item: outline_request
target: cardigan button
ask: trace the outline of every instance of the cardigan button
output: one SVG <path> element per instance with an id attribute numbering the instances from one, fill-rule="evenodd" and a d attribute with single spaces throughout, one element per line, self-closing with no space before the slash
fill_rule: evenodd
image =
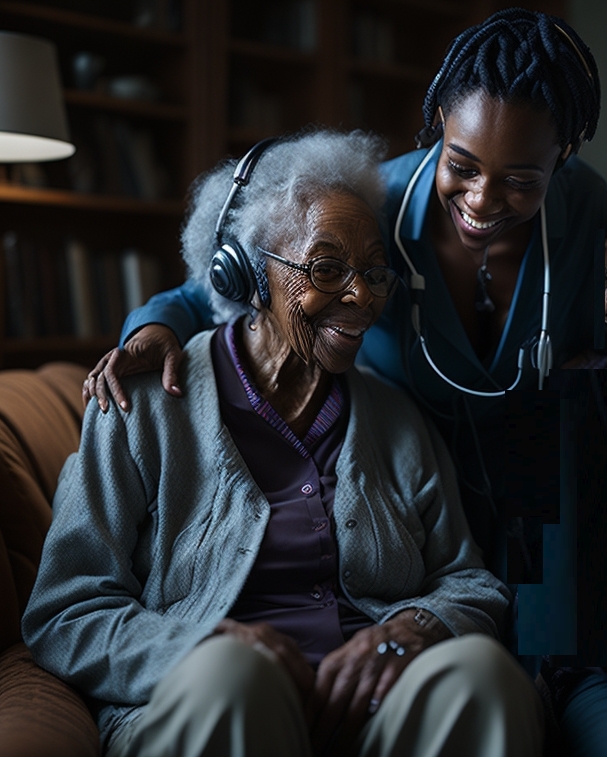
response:
<path id="1" fill-rule="evenodd" d="M 349 519 L 346 523 L 346 528 L 351 529 L 355 528 L 357 525 L 357 521 L 354 519 Z"/>
<path id="2" fill-rule="evenodd" d="M 345 570 L 343 574 L 343 577 L 346 579 L 350 577 L 351 575 L 351 571 L 349 570 Z"/>

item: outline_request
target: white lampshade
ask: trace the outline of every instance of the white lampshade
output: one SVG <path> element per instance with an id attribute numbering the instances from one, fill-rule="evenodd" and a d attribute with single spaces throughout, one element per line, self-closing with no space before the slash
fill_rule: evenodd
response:
<path id="1" fill-rule="evenodd" d="M 69 141 L 69 134 L 59 74 L 58 60 L 55 45 L 50 41 L 32 36 L 8 32 L 0 32 L 0 162 L 22 162 L 45 161 L 69 157 L 75 152 L 75 147 Z"/>

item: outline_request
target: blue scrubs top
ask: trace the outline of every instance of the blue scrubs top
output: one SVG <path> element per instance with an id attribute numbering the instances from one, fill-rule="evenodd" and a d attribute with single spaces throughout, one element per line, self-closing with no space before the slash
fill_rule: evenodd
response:
<path id="1" fill-rule="evenodd" d="M 495 511 L 504 499 L 504 461 L 503 446 L 505 399 L 471 396 L 454 389 L 435 373 L 425 358 L 411 323 L 411 303 L 407 291 L 401 291 L 388 305 L 377 324 L 367 334 L 358 359 L 387 378 L 408 388 L 423 406 L 429 407 L 453 454 L 459 474 L 464 504 L 475 539 L 484 550 L 487 563 L 503 578 L 505 574 L 505 541 L 499 549 L 494 540 Z M 427 221 L 440 149 L 439 145 L 416 181 L 400 230 L 400 240 L 417 271 L 425 277 L 423 325 L 428 350 L 437 367 L 454 382 L 469 388 L 488 392 L 510 387 L 516 378 L 520 347 L 540 333 L 544 263 L 538 212 L 532 237 L 522 260 L 509 314 L 498 345 L 484 364 L 476 356 L 457 313 L 430 241 Z M 571 158 L 552 178 L 545 201 L 550 262 L 551 289 L 549 323 L 555 368 L 585 349 L 603 348 L 603 257 L 607 211 L 607 190 L 604 180 L 576 156 Z M 388 187 L 387 214 L 390 225 L 389 254 L 393 264 L 408 282 L 410 273 L 392 236 L 407 185 L 428 151 L 421 150 L 398 157 L 382 166 Z M 538 375 L 526 353 L 519 389 L 537 389 Z"/>

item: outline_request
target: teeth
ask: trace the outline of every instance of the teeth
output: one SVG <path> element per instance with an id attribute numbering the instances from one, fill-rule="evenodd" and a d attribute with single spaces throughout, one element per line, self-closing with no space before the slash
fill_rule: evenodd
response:
<path id="1" fill-rule="evenodd" d="M 465 212 L 458 207 L 458 209 L 464 221 L 474 228 L 481 230 L 484 230 L 496 225 L 500 221 L 486 222 L 478 222 L 473 219 Z"/>
<path id="2" fill-rule="evenodd" d="M 352 331 L 348 330 L 338 327 L 334 327 L 334 330 L 339 333 L 341 333 L 352 338 L 357 338 L 361 336 L 364 332 L 360 331 Z"/>

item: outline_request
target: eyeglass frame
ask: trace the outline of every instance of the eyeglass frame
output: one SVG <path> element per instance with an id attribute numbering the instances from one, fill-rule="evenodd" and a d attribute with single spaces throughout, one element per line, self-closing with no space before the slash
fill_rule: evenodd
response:
<path id="1" fill-rule="evenodd" d="M 306 273 L 312 285 L 319 291 L 324 294 L 338 294 L 346 290 L 349 284 L 353 281 L 357 274 L 360 274 L 364 280 L 367 287 L 373 296 L 383 299 L 387 299 L 392 293 L 399 279 L 398 275 L 393 269 L 388 266 L 372 266 L 363 272 L 357 269 L 345 262 L 337 258 L 330 256 L 322 256 L 315 258 L 312 262 L 307 264 L 297 263 L 257 246 L 258 251 L 265 255 L 294 269 Z M 321 289 L 315 282 L 312 277 L 312 267 L 316 262 L 324 260 L 334 261 L 350 269 L 352 273 L 351 277 L 347 279 L 343 287 L 337 290 L 331 291 Z M 367 278 L 368 272 L 379 269 L 390 272 L 394 278 L 390 284 L 388 292 L 384 295 L 377 294 L 372 290 Z"/>

